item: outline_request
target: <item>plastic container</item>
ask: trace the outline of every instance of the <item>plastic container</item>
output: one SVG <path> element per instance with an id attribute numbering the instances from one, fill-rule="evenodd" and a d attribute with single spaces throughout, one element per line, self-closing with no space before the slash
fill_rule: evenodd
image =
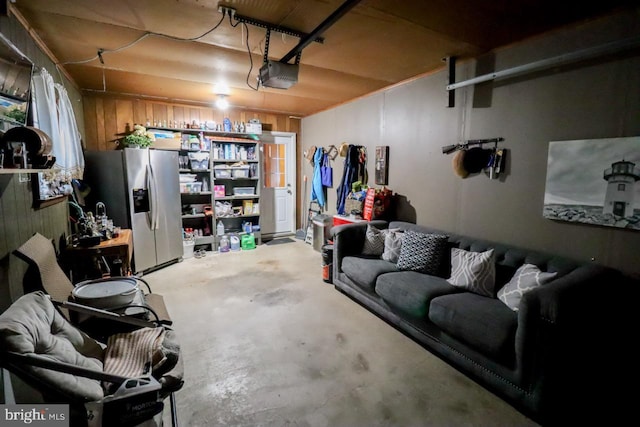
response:
<path id="1" fill-rule="evenodd" d="M 203 171 L 209 169 L 209 153 L 197 152 L 199 153 L 187 153 L 190 161 L 190 168 L 193 170 Z"/>
<path id="2" fill-rule="evenodd" d="M 239 251 L 240 249 L 240 240 L 238 236 L 234 235 L 233 234 L 230 238 L 230 247 L 231 251 Z"/>
<path id="3" fill-rule="evenodd" d="M 223 236 L 225 233 L 225 228 L 223 222 L 220 220 L 219 220 L 216 227 L 216 234 L 219 236 Z"/>
<path id="4" fill-rule="evenodd" d="M 194 254 L 195 241 L 191 240 L 183 240 L 183 258 L 185 259 L 192 258 Z"/>
<path id="5" fill-rule="evenodd" d="M 180 183 L 180 192 L 183 193 L 198 193 L 202 191 L 202 183 L 200 182 L 190 182 L 186 183 Z"/>
<path id="6" fill-rule="evenodd" d="M 248 250 L 255 249 L 256 247 L 255 240 L 255 236 L 252 234 L 246 234 L 241 237 L 241 246 L 242 250 Z"/>
<path id="7" fill-rule="evenodd" d="M 236 195 L 254 195 L 255 193 L 255 188 L 253 187 L 234 187 L 233 190 L 233 194 Z"/>
<path id="8" fill-rule="evenodd" d="M 219 165 L 214 167 L 214 174 L 215 178 L 231 178 L 232 176 L 231 174 L 231 170 L 228 166 L 224 165 Z"/>
<path id="9" fill-rule="evenodd" d="M 218 248 L 220 253 L 228 252 L 230 249 L 229 238 L 228 240 L 227 236 L 222 236 L 219 243 L 219 248 Z"/>
<path id="10" fill-rule="evenodd" d="M 233 178 L 249 178 L 249 166 L 248 165 L 246 166 L 231 167 L 231 173 Z"/>

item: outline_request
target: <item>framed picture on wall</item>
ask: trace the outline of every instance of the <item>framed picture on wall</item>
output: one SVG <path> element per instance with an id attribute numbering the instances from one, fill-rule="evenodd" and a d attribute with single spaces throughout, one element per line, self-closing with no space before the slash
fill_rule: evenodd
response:
<path id="1" fill-rule="evenodd" d="M 626 137 L 585 140 L 553 141 L 549 142 L 546 183 L 543 216 L 547 219 L 621 228 L 640 231 L 640 164 L 640 137 Z"/>
<path id="2" fill-rule="evenodd" d="M 375 184 L 380 185 L 388 185 L 388 166 L 389 146 L 376 146 L 375 153 Z"/>

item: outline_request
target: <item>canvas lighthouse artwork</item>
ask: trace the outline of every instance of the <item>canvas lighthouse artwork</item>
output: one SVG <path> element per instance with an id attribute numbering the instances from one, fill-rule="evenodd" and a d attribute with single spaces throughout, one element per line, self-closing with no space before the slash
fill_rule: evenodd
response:
<path id="1" fill-rule="evenodd" d="M 549 143 L 547 170 L 543 216 L 549 219 L 621 228 L 640 231 L 640 137 L 626 137 L 585 140 L 553 141 Z"/>

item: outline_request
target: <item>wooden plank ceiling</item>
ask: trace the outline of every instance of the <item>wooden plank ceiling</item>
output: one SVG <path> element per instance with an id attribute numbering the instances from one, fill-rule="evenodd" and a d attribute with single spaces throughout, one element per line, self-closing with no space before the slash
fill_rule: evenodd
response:
<path id="1" fill-rule="evenodd" d="M 310 32 L 342 4 L 342 0 L 93 0 L 16 0 L 11 9 L 23 18 L 82 90 L 98 93 L 123 94 L 167 101 L 211 105 L 215 99 L 214 85 L 222 83 L 229 88 L 229 101 L 232 106 L 305 116 L 415 76 L 442 68 L 445 56 L 474 57 L 488 51 L 561 26 L 593 18 L 635 2 L 624 0 L 601 2 L 534 0 L 503 0 L 483 1 L 461 0 L 363 0 L 323 34 L 324 44 L 312 43 L 302 53 L 298 84 L 286 90 L 261 87 L 255 91 L 257 73 L 262 64 L 265 45 L 265 30 L 253 25 L 244 26 L 226 17 L 216 29 L 194 41 L 180 41 L 175 38 L 191 39 L 202 35 L 216 26 L 223 16 L 218 10 L 220 5 L 233 7 L 239 14 L 306 33 Z M 279 60 L 299 42 L 298 38 L 271 32 L 269 58 Z M 128 47 L 133 42 L 149 32 L 155 33 Z M 104 50 L 102 64 L 97 56 L 99 48 Z M 248 49 L 251 51 L 252 69 Z"/>

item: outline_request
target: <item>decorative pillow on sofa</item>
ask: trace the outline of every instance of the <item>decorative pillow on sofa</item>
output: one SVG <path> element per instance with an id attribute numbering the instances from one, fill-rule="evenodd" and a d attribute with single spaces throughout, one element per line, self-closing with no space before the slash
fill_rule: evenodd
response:
<path id="1" fill-rule="evenodd" d="M 403 239 L 397 263 L 398 270 L 409 270 L 421 272 L 436 276 L 440 270 L 441 261 L 447 248 L 448 236 L 435 234 L 428 234 L 407 230 Z"/>
<path id="2" fill-rule="evenodd" d="M 510 308 L 514 311 L 518 311 L 521 298 L 526 293 L 552 280 L 557 276 L 557 272 L 551 273 L 544 273 L 536 266 L 532 264 L 524 264 L 516 271 L 514 275 L 508 283 L 498 291 L 497 297 Z"/>
<path id="3" fill-rule="evenodd" d="M 363 245 L 362 254 L 369 255 L 374 255 L 380 257 L 384 251 L 385 235 L 385 230 L 381 230 L 367 223 L 367 228 Z"/>
<path id="4" fill-rule="evenodd" d="M 494 297 L 495 277 L 495 262 L 493 249 L 481 253 L 467 251 L 456 248 L 451 248 L 451 277 L 447 280 L 451 285 L 462 288 L 477 294 L 490 297 Z"/>
<path id="5" fill-rule="evenodd" d="M 405 232 L 399 231 L 388 230 L 385 235 L 384 246 L 384 250 L 382 254 L 382 259 L 393 263 L 397 263 L 400 254 L 404 233 Z"/>

